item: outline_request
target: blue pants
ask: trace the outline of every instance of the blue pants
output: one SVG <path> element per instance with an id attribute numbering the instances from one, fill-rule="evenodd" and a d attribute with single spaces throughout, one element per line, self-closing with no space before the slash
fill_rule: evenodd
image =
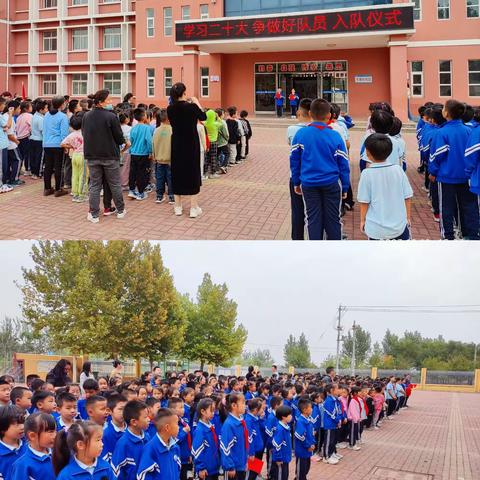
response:
<path id="1" fill-rule="evenodd" d="M 167 183 L 168 191 L 168 196 L 171 197 L 173 196 L 173 192 L 171 172 L 171 168 L 169 164 L 165 164 L 155 163 L 156 186 L 156 190 L 157 198 L 163 198 L 165 191 L 165 183 Z"/>
<path id="2" fill-rule="evenodd" d="M 440 228 L 442 239 L 455 240 L 454 229 L 454 220 L 458 211 L 461 230 L 464 238 L 472 240 L 480 240 L 479 231 L 480 225 L 478 197 L 470 191 L 468 183 L 458 184 L 450 184 L 438 182 L 440 215 Z"/>
<path id="3" fill-rule="evenodd" d="M 320 187 L 302 187 L 304 200 L 306 208 L 307 226 L 308 234 L 310 240 L 321 240 L 325 239 L 332 240 L 342 240 L 342 226 L 340 218 L 341 214 L 342 190 L 338 181 L 329 185 Z"/>
<path id="4" fill-rule="evenodd" d="M 291 219 L 292 227 L 291 236 L 292 240 L 304 240 L 305 218 L 305 207 L 302 196 L 295 193 L 294 188 L 293 182 L 290 178 L 290 186 L 291 208 Z"/>
<path id="5" fill-rule="evenodd" d="M 25 170 L 26 171 L 30 171 L 31 147 L 31 142 L 29 138 L 27 137 L 28 138 L 21 139 L 19 142 L 18 148 L 22 158 L 23 158 L 23 162 Z"/>
<path id="6" fill-rule="evenodd" d="M 11 185 L 17 180 L 22 160 L 19 150 L 16 148 L 8 151 L 7 164 L 7 169 L 3 171 L 4 177 L 4 183 Z"/>
<path id="7" fill-rule="evenodd" d="M 297 110 L 298 110 L 298 106 L 296 105 L 291 105 L 291 116 L 296 116 Z"/>
<path id="8" fill-rule="evenodd" d="M 283 116 L 283 106 L 279 105 L 278 105 L 276 107 L 277 118 L 278 116 L 279 118 Z"/>
<path id="9" fill-rule="evenodd" d="M 2 172 L 2 178 L 0 184 L 6 184 L 8 179 L 8 172 L 7 174 L 8 166 L 8 152 L 7 148 L 5 148 L 0 151 L 1 170 Z"/>

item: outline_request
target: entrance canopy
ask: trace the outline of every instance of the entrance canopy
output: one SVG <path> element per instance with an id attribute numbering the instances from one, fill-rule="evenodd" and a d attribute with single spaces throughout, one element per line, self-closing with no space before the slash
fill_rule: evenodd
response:
<path id="1" fill-rule="evenodd" d="M 176 45 L 197 45 L 203 51 L 209 53 L 242 53 L 256 51 L 262 52 L 277 51 L 300 51 L 330 49 L 369 48 L 387 46 L 391 34 L 410 34 L 415 33 L 413 15 L 413 3 L 384 5 L 375 7 L 361 7 L 294 14 L 236 17 L 181 21 L 175 22 Z"/>

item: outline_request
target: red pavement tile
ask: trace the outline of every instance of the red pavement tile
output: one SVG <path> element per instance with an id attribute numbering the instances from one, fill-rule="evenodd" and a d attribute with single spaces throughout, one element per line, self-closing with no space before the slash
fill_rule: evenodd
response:
<path id="1" fill-rule="evenodd" d="M 202 189 L 199 200 L 205 214 L 196 219 L 189 219 L 187 205 L 183 217 L 174 217 L 173 207 L 167 204 L 156 205 L 154 193 L 145 203 L 126 200 L 127 216 L 123 220 L 102 217 L 96 226 L 86 222 L 87 204 L 73 204 L 68 196 L 58 198 L 42 196 L 42 182 L 26 178 L 27 184 L 10 193 L 0 195 L 0 239 L 140 239 L 199 239 L 286 240 L 290 238 L 290 203 L 288 186 L 289 170 L 289 150 L 285 138 L 285 128 L 266 128 L 256 127 L 252 141 L 250 158 L 245 164 L 231 168 L 228 174 L 217 180 L 207 181 Z M 432 216 L 425 193 L 420 190 L 424 178 L 416 172 L 418 160 L 414 133 L 407 133 L 405 137 L 408 150 L 408 173 L 415 195 L 412 206 L 413 238 L 418 239 L 439 239 L 439 229 Z M 355 192 L 359 177 L 358 163 L 360 142 L 364 132 L 352 131 L 351 135 L 352 181 Z M 359 231 L 359 212 L 356 208 L 344 217 L 344 230 L 350 240 L 364 240 L 365 236 Z"/>

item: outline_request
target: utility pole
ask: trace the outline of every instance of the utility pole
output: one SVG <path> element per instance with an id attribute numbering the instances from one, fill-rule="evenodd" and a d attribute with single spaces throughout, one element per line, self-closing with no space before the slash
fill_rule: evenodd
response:
<path id="1" fill-rule="evenodd" d="M 341 304 L 340 304 L 338 308 L 338 312 L 337 327 L 336 326 L 337 334 L 337 339 L 336 360 L 336 373 L 338 374 L 339 367 L 340 353 L 341 333 L 343 329 L 341 325 L 341 316 L 343 308 Z"/>
<path id="2" fill-rule="evenodd" d="M 355 321 L 354 322 L 352 328 L 352 348 L 351 369 L 351 375 L 355 377 L 356 361 L 356 329 L 357 327 Z"/>
<path id="3" fill-rule="evenodd" d="M 474 362 L 473 360 L 474 366 L 474 370 L 476 369 L 477 357 L 477 350 L 478 344 L 475 343 L 474 346 Z"/>

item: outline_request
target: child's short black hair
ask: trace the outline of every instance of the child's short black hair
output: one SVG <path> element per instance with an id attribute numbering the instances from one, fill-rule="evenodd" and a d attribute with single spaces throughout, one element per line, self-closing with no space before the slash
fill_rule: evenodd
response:
<path id="1" fill-rule="evenodd" d="M 301 109 L 307 113 L 310 112 L 311 105 L 312 101 L 312 99 L 308 98 L 304 98 L 300 101 L 299 105 L 299 109 Z M 276 365 L 275 366 L 276 368 Z"/>
<path id="2" fill-rule="evenodd" d="M 76 397 L 72 394 L 68 392 L 64 392 L 59 394 L 56 396 L 56 403 L 58 408 L 62 407 L 65 402 L 73 402 L 77 403 L 77 401 Z"/>
<path id="3" fill-rule="evenodd" d="M 94 379 L 87 378 L 83 384 L 83 390 L 93 390 L 97 391 L 99 390 L 99 386 L 97 381 Z"/>
<path id="4" fill-rule="evenodd" d="M 244 110 L 243 109 L 240 113 L 240 118 L 247 118 L 248 114 L 248 111 Z"/>
<path id="5" fill-rule="evenodd" d="M 259 409 L 261 406 L 263 402 L 262 399 L 258 398 L 253 398 L 248 401 L 247 404 L 249 411 L 253 411 Z"/>
<path id="6" fill-rule="evenodd" d="M 0 406 L 0 439 L 3 439 L 4 434 L 9 428 L 13 424 L 23 424 L 25 421 L 25 413 L 19 408 L 14 405 L 9 405 L 5 406 Z"/>
<path id="7" fill-rule="evenodd" d="M 318 99 L 313 100 L 310 107 L 310 111 L 311 115 L 314 120 L 322 120 L 326 119 L 329 115 L 331 111 L 331 107 L 330 103 L 326 100 L 321 98 L 316 98 Z"/>
<path id="8" fill-rule="evenodd" d="M 160 408 L 156 415 L 154 419 L 154 423 L 159 431 L 166 423 L 168 423 L 169 418 L 176 417 L 175 413 L 169 408 Z"/>
<path id="9" fill-rule="evenodd" d="M 43 386 L 46 382 L 40 378 L 34 378 L 31 383 L 30 387 L 33 392 L 39 391 Z"/>
<path id="10" fill-rule="evenodd" d="M 102 402 L 107 402 L 107 400 L 106 398 L 99 395 L 93 395 L 86 399 L 85 406 L 85 407 L 88 411 L 88 408 L 93 406 L 97 403 Z"/>
<path id="11" fill-rule="evenodd" d="M 335 103 L 331 103 L 331 110 L 332 118 L 334 119 L 338 119 L 340 115 L 341 111 L 341 109 L 339 105 Z"/>
<path id="12" fill-rule="evenodd" d="M 136 108 L 133 112 L 133 118 L 139 122 L 143 121 L 143 120 L 146 116 L 146 112 L 144 109 L 140 108 Z"/>
<path id="13" fill-rule="evenodd" d="M 281 421 L 282 420 L 292 414 L 292 410 L 289 406 L 285 405 L 280 405 L 275 412 L 275 415 L 277 419 Z"/>
<path id="14" fill-rule="evenodd" d="M 390 136 L 395 136 L 400 134 L 401 130 L 403 125 L 401 120 L 397 117 L 394 117 L 392 127 L 389 133 Z"/>
<path id="15" fill-rule="evenodd" d="M 128 402 L 127 401 L 126 397 L 116 392 L 112 392 L 106 397 L 107 399 L 107 407 L 111 412 L 118 404 L 119 403 L 124 402 Z"/>
<path id="16" fill-rule="evenodd" d="M 306 397 L 301 397 L 298 402 L 298 407 L 299 411 L 303 413 L 308 407 L 309 406 L 313 405 L 312 404 L 311 400 L 307 397 L 305 396 Z"/>
<path id="17" fill-rule="evenodd" d="M 232 107 L 228 107 L 227 110 L 230 116 L 232 116 L 236 114 L 237 112 L 237 108 L 234 106 L 230 106 Z"/>
<path id="18" fill-rule="evenodd" d="M 146 410 L 149 407 L 145 403 L 137 400 L 131 400 L 126 403 L 123 414 L 124 419 L 126 424 L 129 425 L 132 420 L 138 420 L 142 411 Z"/>
<path id="19" fill-rule="evenodd" d="M 283 404 L 283 399 L 280 397 L 276 396 L 272 396 L 272 397 L 270 400 L 270 408 L 274 410 L 280 405 Z"/>
<path id="20" fill-rule="evenodd" d="M 82 112 L 78 112 L 71 117 L 70 122 L 70 126 L 73 130 L 77 131 L 81 129 L 82 125 L 82 122 L 84 113 Z"/>
<path id="21" fill-rule="evenodd" d="M 38 403 L 44 400 L 49 397 L 51 397 L 55 398 L 55 396 L 52 392 L 48 391 L 42 391 L 36 391 L 32 397 L 32 407 L 37 408 Z"/>
<path id="22" fill-rule="evenodd" d="M 177 405 L 179 404 L 183 404 L 184 403 L 183 399 L 176 397 L 171 397 L 168 401 L 168 408 L 172 409 L 173 408 Z"/>
<path id="23" fill-rule="evenodd" d="M 376 133 L 369 136 L 365 141 L 365 146 L 366 150 L 370 153 L 374 160 L 380 162 L 384 161 L 391 155 L 393 148 L 392 142 L 388 136 L 383 134 Z"/>
<path id="24" fill-rule="evenodd" d="M 451 119 L 456 120 L 461 119 L 465 113 L 466 109 L 466 104 L 453 99 L 447 101 L 445 105 L 445 109 L 448 113 Z"/>
<path id="25" fill-rule="evenodd" d="M 393 115 L 387 111 L 378 109 L 373 112 L 370 119 L 370 123 L 373 129 L 376 133 L 389 134 L 392 128 L 393 124 Z"/>
<path id="26" fill-rule="evenodd" d="M 160 400 L 156 398 L 152 397 L 148 397 L 145 402 L 148 407 L 153 407 L 155 404 L 160 403 Z"/>
<path id="27" fill-rule="evenodd" d="M 426 113 L 427 118 L 432 119 L 435 124 L 439 126 L 445 124 L 446 120 L 443 115 L 443 105 L 441 104 L 435 104 L 432 106 L 427 108 Z"/>
<path id="28" fill-rule="evenodd" d="M 25 392 L 28 392 L 29 390 L 28 388 L 20 386 L 19 386 L 12 388 L 10 395 L 10 399 L 12 404 L 15 405 L 17 400 L 22 398 Z"/>
<path id="29" fill-rule="evenodd" d="M 55 431 L 57 426 L 55 420 L 53 416 L 45 413 L 38 412 L 28 416 L 25 421 L 24 430 L 26 438 L 29 432 L 33 432 L 39 435 L 44 432 L 51 431 Z"/>
<path id="30" fill-rule="evenodd" d="M 462 117 L 462 119 L 463 123 L 467 123 L 474 119 L 474 110 L 473 106 L 466 104 L 465 105 L 465 112 Z"/>

